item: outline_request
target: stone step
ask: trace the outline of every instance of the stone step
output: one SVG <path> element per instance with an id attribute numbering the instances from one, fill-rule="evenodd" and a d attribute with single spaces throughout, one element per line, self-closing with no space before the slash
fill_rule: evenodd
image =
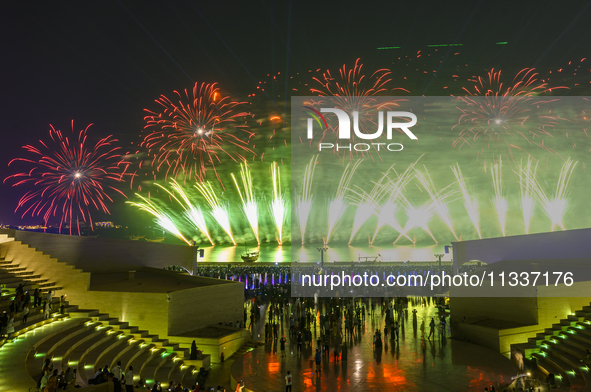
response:
<path id="1" fill-rule="evenodd" d="M 12 267 L 12 266 L 10 267 L 5 267 L 4 270 L 12 273 L 17 272 L 26 271 L 27 269 L 26 267 L 22 267 L 16 266 Z"/>
<path id="2" fill-rule="evenodd" d="M 55 292 L 63 289 L 63 287 L 59 286 L 51 286 L 47 287 L 44 287 L 39 290 L 43 293 L 47 293 L 50 291 Z"/>
<path id="3" fill-rule="evenodd" d="M 193 386 L 195 383 L 197 374 L 199 370 L 194 365 L 193 367 L 192 365 L 180 370 L 182 374 L 182 385 L 189 385 Z M 177 379 L 175 375 L 176 371 L 171 374 L 172 375 L 168 378 L 171 380 Z"/>
<path id="4" fill-rule="evenodd" d="M 162 381 L 163 387 L 167 388 L 169 385 L 169 381 L 172 381 L 176 384 L 183 383 L 183 378 L 184 374 L 190 366 L 184 365 L 182 361 L 169 360 L 161 365 L 157 370 L 154 375 L 153 380 L 157 380 Z M 166 382 L 166 385 L 163 384 Z"/>
<path id="5" fill-rule="evenodd" d="M 102 369 L 105 365 L 109 366 L 109 364 L 98 363 L 97 360 L 104 350 L 112 346 L 121 342 L 117 336 L 121 333 L 111 330 L 112 334 L 106 333 L 102 334 L 102 338 L 97 340 L 94 342 L 90 342 L 87 348 L 79 358 L 78 361 L 78 373 L 87 385 L 89 379 L 93 378 L 95 372 L 100 368 Z"/>
<path id="6" fill-rule="evenodd" d="M 553 364 L 555 368 L 560 370 L 562 377 L 567 377 L 570 385 L 572 389 L 581 389 L 585 386 L 585 381 L 581 374 L 580 369 L 575 369 L 567 362 L 562 358 L 554 354 L 552 350 L 543 350 L 547 355 L 543 358 L 548 362 Z"/>
<path id="7" fill-rule="evenodd" d="M 175 366 L 174 360 L 175 356 L 174 354 L 163 353 L 163 355 L 154 355 L 148 360 L 144 362 L 139 370 L 140 378 L 144 380 L 155 380 L 157 372 L 161 367 L 165 367 L 170 366 L 170 369 L 165 373 L 168 374 L 173 366 Z M 159 380 L 164 383 L 164 380 Z"/>
<path id="8" fill-rule="evenodd" d="M 552 362 L 546 359 L 546 357 L 540 353 L 532 355 L 537 358 L 538 368 L 547 375 L 552 372 L 556 377 L 556 384 L 560 391 L 570 391 L 570 384 L 568 375 L 560 368 L 558 367 Z"/>
<path id="9" fill-rule="evenodd" d="M 134 369 L 134 374 L 135 376 L 134 379 L 136 383 L 139 380 L 142 368 L 146 363 L 150 362 L 153 358 L 160 357 L 165 350 L 158 348 L 155 350 L 145 350 L 138 355 L 133 358 L 130 364 Z"/>
<path id="10" fill-rule="evenodd" d="M 114 366 L 113 361 L 119 352 L 127 348 L 128 342 L 132 337 L 127 336 L 120 339 L 120 333 L 116 332 L 111 335 L 111 338 L 95 348 L 84 357 L 81 364 L 79 362 L 79 373 L 85 372 L 86 376 L 81 377 L 87 379 L 92 378 L 97 369 L 106 365 L 110 369 Z"/>
<path id="11" fill-rule="evenodd" d="M 42 368 L 45 358 L 48 357 L 50 351 L 63 339 L 68 339 L 70 335 L 82 332 L 84 327 L 84 320 L 80 318 L 80 322 L 54 332 L 38 342 L 33 351 L 34 351 L 31 359 L 27 361 L 27 366 L 30 374 L 38 374 Z"/>
<path id="12" fill-rule="evenodd" d="M 145 351 L 149 351 L 153 349 L 157 349 L 154 345 L 147 343 L 142 340 L 137 340 L 129 339 L 127 346 L 120 351 L 111 362 L 111 368 L 118 360 L 122 363 L 121 367 L 126 370 L 135 357 L 139 355 Z"/>
<path id="13" fill-rule="evenodd" d="M 109 338 L 104 329 L 98 330 L 95 327 L 94 333 L 86 337 L 82 341 L 78 341 L 66 349 L 63 357 L 61 370 L 65 370 L 66 366 L 78 366 L 82 358 L 96 346 Z"/>

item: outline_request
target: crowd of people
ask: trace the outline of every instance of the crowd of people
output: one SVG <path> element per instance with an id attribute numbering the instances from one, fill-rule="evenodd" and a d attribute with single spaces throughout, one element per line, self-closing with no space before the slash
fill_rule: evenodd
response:
<path id="1" fill-rule="evenodd" d="M 66 295 L 62 295 L 59 300 L 59 304 L 54 303 L 53 293 L 51 290 L 44 294 L 39 288 L 35 289 L 32 295 L 25 289 L 23 284 L 19 284 L 15 291 L 14 295 L 8 307 L 5 307 L 0 315 L 0 340 L 4 339 L 10 340 L 15 330 L 16 323 L 20 321 L 20 325 L 26 325 L 29 317 L 32 313 L 39 310 L 43 312 L 43 319 L 50 319 L 52 312 L 60 311 L 61 315 L 65 313 Z"/>

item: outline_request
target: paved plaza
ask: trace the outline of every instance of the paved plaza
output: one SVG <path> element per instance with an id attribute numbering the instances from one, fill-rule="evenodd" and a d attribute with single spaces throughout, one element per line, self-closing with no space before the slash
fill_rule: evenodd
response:
<path id="1" fill-rule="evenodd" d="M 425 320 L 425 332 L 428 336 L 431 317 L 437 318 L 437 308 L 417 306 L 417 324 L 413 323 L 412 314 L 413 307 L 408 308 L 411 320 L 406 317 L 397 342 L 386 338 L 381 349 L 373 350 L 373 335 L 378 328 L 383 332 L 384 322 L 380 308 L 373 316 L 366 315 L 360 332 L 346 338 L 347 360 L 335 360 L 332 349 L 329 356 L 323 356 L 322 372 L 316 372 L 313 363 L 319 326 L 312 330 L 314 341 L 312 347 L 304 345 L 302 352 L 298 354 L 295 339 L 289 337 L 287 321 L 284 325 L 287 341 L 285 354 L 281 352 L 278 342 L 268 339 L 266 344 L 236 359 L 231 370 L 234 380 L 244 380 L 247 389 L 257 392 L 286 390 L 284 378 L 288 369 L 293 376 L 293 391 L 462 391 L 481 391 L 492 384 L 498 389 L 499 384 L 509 384 L 511 376 L 518 374 L 517 369 L 509 359 L 494 351 L 450 338 L 449 331 L 436 332 L 435 338 L 421 338 L 420 324 Z"/>

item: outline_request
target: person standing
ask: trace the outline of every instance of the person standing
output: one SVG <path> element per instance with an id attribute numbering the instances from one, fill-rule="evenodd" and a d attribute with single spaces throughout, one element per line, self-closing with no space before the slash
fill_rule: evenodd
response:
<path id="1" fill-rule="evenodd" d="M 118 361 L 116 365 L 113 367 L 112 372 L 114 376 L 115 381 L 120 383 L 122 376 L 121 361 Z"/>
<path id="2" fill-rule="evenodd" d="M 14 328 L 14 318 L 11 316 L 8 321 L 7 326 L 6 333 L 7 331 L 7 339 L 8 341 L 11 337 L 12 333 L 14 333 L 15 329 Z"/>
<path id="3" fill-rule="evenodd" d="M 423 319 L 420 326 L 421 336 L 422 339 L 424 339 L 425 331 L 425 320 Z"/>
<path id="4" fill-rule="evenodd" d="M 41 294 L 39 289 L 37 288 L 36 288 L 33 295 L 34 299 L 34 307 L 37 307 L 41 305 Z"/>
<path id="5" fill-rule="evenodd" d="M 28 316 L 30 311 L 30 304 L 26 304 L 23 311 L 23 316 L 22 323 L 23 325 L 27 323 Z"/>
<path id="6" fill-rule="evenodd" d="M 319 375 L 321 371 L 321 353 L 319 348 L 317 348 L 316 351 L 315 357 L 316 371 L 317 371 Z"/>
<path id="7" fill-rule="evenodd" d="M 432 318 L 429 325 L 430 327 L 430 332 L 428 338 L 429 340 L 433 334 L 434 337 L 435 336 L 435 332 L 434 334 L 435 328 L 435 323 L 434 318 Z"/>
<path id="8" fill-rule="evenodd" d="M 65 314 L 65 295 L 62 295 L 60 298 L 60 314 L 63 315 Z"/>
<path id="9" fill-rule="evenodd" d="M 286 340 L 285 336 L 281 336 L 283 337 L 280 340 L 280 347 L 282 355 L 286 354 L 285 353 L 285 346 Z"/>
<path id="10" fill-rule="evenodd" d="M 290 371 L 287 371 L 287 375 L 285 376 L 286 386 L 286 392 L 291 392 L 292 388 L 292 376 L 290 373 Z"/>
<path id="11" fill-rule="evenodd" d="M 49 305 L 50 309 L 52 308 L 51 305 L 53 296 L 52 298 L 52 292 L 53 291 L 49 290 L 46 296 L 46 301 Z"/>
<path id="12" fill-rule="evenodd" d="M 8 317 L 6 311 L 3 311 L 2 315 L 0 317 L 0 338 L 3 338 L 6 333 L 6 330 L 8 322 Z"/>
<path id="13" fill-rule="evenodd" d="M 191 345 L 190 354 L 190 360 L 197 360 L 197 349 L 196 342 L 197 341 L 193 340 Z"/>
<path id="14" fill-rule="evenodd" d="M 50 310 L 51 310 L 50 306 L 48 302 L 46 302 L 43 304 L 44 314 L 44 320 L 49 319 L 50 317 Z"/>
<path id="15" fill-rule="evenodd" d="M 134 378 L 133 370 L 133 366 L 129 366 L 128 370 L 125 374 L 125 380 L 126 392 L 134 392 L 133 382 Z"/>

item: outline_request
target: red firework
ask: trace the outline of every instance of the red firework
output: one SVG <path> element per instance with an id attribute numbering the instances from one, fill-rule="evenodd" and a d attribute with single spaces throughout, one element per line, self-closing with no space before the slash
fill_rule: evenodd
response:
<path id="1" fill-rule="evenodd" d="M 359 130 L 364 133 L 374 132 L 377 127 L 376 117 L 379 110 L 390 110 L 405 99 L 393 99 L 386 103 L 377 99 L 378 96 L 386 96 L 393 91 L 399 90 L 408 93 L 408 90 L 400 88 L 390 88 L 391 78 L 391 71 L 387 69 L 380 69 L 374 72 L 368 77 L 363 72 L 363 66 L 358 58 L 353 67 L 349 70 L 345 64 L 339 70 L 339 75 L 335 78 L 328 69 L 320 78 L 312 78 L 322 87 L 309 89 L 312 93 L 331 98 L 330 105 L 343 110 L 350 114 L 354 112 L 359 112 Z M 318 143 L 323 142 L 330 134 L 336 134 L 338 127 L 334 124 L 330 124 L 323 134 Z M 374 159 L 370 151 L 360 153 L 362 157 L 368 156 Z M 353 144 L 357 142 L 357 138 L 353 132 L 350 140 Z M 310 104 L 321 106 L 325 103 L 319 100 Z M 356 153 L 350 152 L 350 159 Z"/>
<path id="2" fill-rule="evenodd" d="M 514 150 L 521 150 L 528 154 L 530 148 L 541 150 L 551 153 L 555 153 L 545 142 L 545 138 L 553 137 L 552 132 L 561 119 L 557 116 L 553 116 L 549 110 L 544 111 L 544 105 L 558 99 L 538 97 L 541 94 L 548 93 L 563 87 L 548 87 L 547 83 L 538 80 L 538 75 L 533 68 L 524 68 L 514 77 L 511 84 L 507 85 L 502 82 L 501 71 L 490 70 L 487 78 L 478 77 L 469 81 L 476 83 L 472 89 L 462 88 L 469 96 L 458 97 L 464 105 L 458 108 L 462 113 L 455 127 L 460 128 L 458 136 L 453 142 L 453 146 L 459 148 L 465 145 L 478 149 L 478 157 L 483 156 L 485 167 L 487 152 L 492 152 L 493 160 L 501 154 L 505 155 L 511 163 L 515 161 Z"/>
<path id="3" fill-rule="evenodd" d="M 147 134 L 142 143 L 152 157 L 152 166 L 158 172 L 165 166 L 165 179 L 170 176 L 176 179 L 181 173 L 185 181 L 193 179 L 204 181 L 208 167 L 212 169 L 221 183 L 215 164 L 221 162 L 220 155 L 226 155 L 236 162 L 241 162 L 245 160 L 243 153 L 255 153 L 249 148 L 248 139 L 254 134 L 249 132 L 245 119 L 247 112 L 236 111 L 244 103 L 232 101 L 228 96 L 222 97 L 216 84 L 195 83 L 192 92 L 187 90 L 183 92 L 174 91 L 179 102 L 174 102 L 163 95 L 155 101 L 161 106 L 161 112 L 144 109 L 149 115 L 145 116 Z M 242 133 L 247 136 L 246 141 L 236 135 Z"/>
<path id="4" fill-rule="evenodd" d="M 95 143 L 89 142 L 87 132 L 91 124 L 76 133 L 72 120 L 72 136 L 66 136 L 59 130 L 50 125 L 48 142 L 40 140 L 41 148 L 29 144 L 22 147 L 35 158 L 17 158 L 10 161 L 9 165 L 16 161 L 26 162 L 31 168 L 9 176 L 4 181 L 12 178 L 17 180 L 12 186 L 28 185 L 32 188 L 21 197 L 15 211 L 24 210 L 22 217 L 28 214 L 32 216 L 43 216 L 46 226 L 51 217 L 60 217 L 60 232 L 64 223 L 69 225 L 71 234 L 74 223 L 80 236 L 80 222 L 88 222 L 93 227 L 91 210 L 99 210 L 109 215 L 107 204 L 113 201 L 107 192 L 113 191 L 125 196 L 121 191 L 112 185 L 123 180 L 128 163 L 123 161 L 119 147 L 113 145 L 118 141 L 109 135 Z"/>

